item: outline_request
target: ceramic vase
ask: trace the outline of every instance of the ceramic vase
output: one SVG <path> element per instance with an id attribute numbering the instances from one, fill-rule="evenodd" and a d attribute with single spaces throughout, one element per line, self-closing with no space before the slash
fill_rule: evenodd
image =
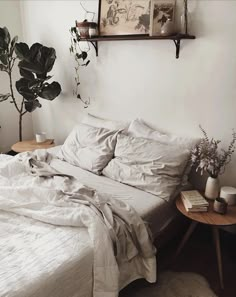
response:
<path id="1" fill-rule="evenodd" d="M 174 32 L 174 24 L 172 20 L 170 19 L 168 19 L 165 24 L 161 27 L 161 35 L 164 36 L 169 36 L 173 34 Z"/>
<path id="2" fill-rule="evenodd" d="M 212 200 L 216 199 L 219 195 L 220 186 L 218 177 L 214 178 L 212 177 L 208 177 L 205 190 L 205 197 Z"/>
<path id="3" fill-rule="evenodd" d="M 183 1 L 183 7 L 182 12 L 180 16 L 180 33 L 185 34 L 189 34 L 189 29 L 191 20 L 191 16 L 188 10 L 188 5 L 187 1 L 185 5 L 185 1 Z"/>

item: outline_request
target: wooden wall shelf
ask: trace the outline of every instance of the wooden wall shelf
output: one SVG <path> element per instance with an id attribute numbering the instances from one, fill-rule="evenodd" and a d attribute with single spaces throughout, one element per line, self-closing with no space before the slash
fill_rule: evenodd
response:
<path id="1" fill-rule="evenodd" d="M 138 40 L 171 40 L 175 43 L 176 49 L 176 57 L 178 60 L 180 50 L 181 40 L 188 39 L 193 39 L 197 38 L 193 35 L 185 34 L 177 34 L 169 36 L 151 36 L 144 34 L 146 35 L 131 35 L 111 36 L 101 36 L 90 38 L 81 38 L 80 41 L 86 41 L 91 43 L 95 49 L 96 53 L 96 56 L 98 56 L 98 42 L 109 41 L 119 41 Z"/>

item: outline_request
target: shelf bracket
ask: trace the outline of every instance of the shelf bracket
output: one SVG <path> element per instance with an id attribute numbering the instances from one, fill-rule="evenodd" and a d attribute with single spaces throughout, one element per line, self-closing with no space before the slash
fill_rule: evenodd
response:
<path id="1" fill-rule="evenodd" d="M 95 50 L 96 54 L 97 58 L 98 56 L 98 42 L 96 41 L 89 41 L 93 46 Z"/>
<path id="2" fill-rule="evenodd" d="M 179 39 L 173 39 L 174 42 L 176 47 L 176 59 L 180 58 L 179 57 L 180 47 L 181 40 Z"/>

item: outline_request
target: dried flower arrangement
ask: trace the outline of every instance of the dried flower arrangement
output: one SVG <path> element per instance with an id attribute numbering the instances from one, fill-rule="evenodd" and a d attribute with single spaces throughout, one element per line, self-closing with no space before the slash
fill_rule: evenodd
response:
<path id="1" fill-rule="evenodd" d="M 196 171 L 200 170 L 201 174 L 203 174 L 203 172 L 207 172 L 211 177 L 216 178 L 220 175 L 224 173 L 226 165 L 231 161 L 232 154 L 234 153 L 236 140 L 236 132 L 233 131 L 232 136 L 232 140 L 229 145 L 227 150 L 219 149 L 220 140 L 210 139 L 209 138 L 205 130 L 200 126 L 199 126 L 204 136 L 198 145 L 192 150 L 191 155 L 191 161 L 193 166 L 196 166 Z"/>

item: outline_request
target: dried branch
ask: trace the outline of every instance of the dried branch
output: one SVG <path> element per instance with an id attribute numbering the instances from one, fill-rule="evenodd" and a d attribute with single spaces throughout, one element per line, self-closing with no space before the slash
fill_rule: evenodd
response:
<path id="1" fill-rule="evenodd" d="M 92 18 L 91 21 L 93 21 L 95 16 L 95 12 L 88 11 L 82 4 L 80 1 L 81 8 L 82 7 L 84 9 L 85 13 L 85 19 L 87 19 L 87 15 L 92 14 Z"/>
<path id="2" fill-rule="evenodd" d="M 209 176 L 216 177 L 219 175 L 224 173 L 226 165 L 230 163 L 232 155 L 235 150 L 236 138 L 236 134 L 233 129 L 232 138 L 227 150 L 221 149 L 220 152 L 218 147 L 221 142 L 220 140 L 214 140 L 213 138 L 210 140 L 205 130 L 200 126 L 200 128 L 204 136 L 204 137 L 196 147 L 192 150 L 191 155 L 191 159 L 192 165 L 195 165 L 197 172 L 199 169 L 202 175 L 204 172 L 208 172 Z"/>

